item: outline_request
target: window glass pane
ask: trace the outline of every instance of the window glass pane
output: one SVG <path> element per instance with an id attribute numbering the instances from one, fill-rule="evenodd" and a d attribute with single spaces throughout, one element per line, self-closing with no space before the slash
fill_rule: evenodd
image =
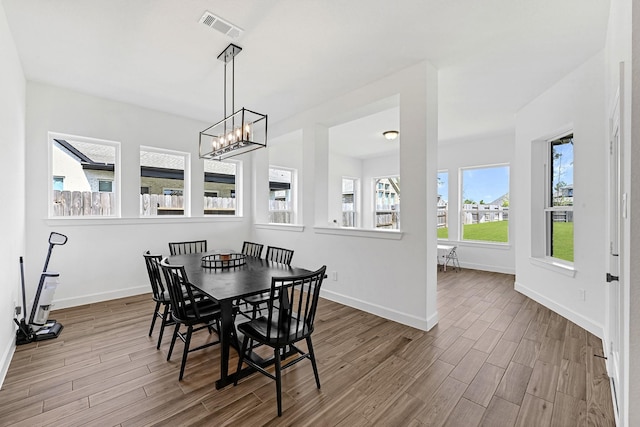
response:
<path id="1" fill-rule="evenodd" d="M 116 216 L 117 195 L 112 191 L 113 186 L 107 187 L 102 182 L 112 183 L 116 176 L 118 143 L 94 140 L 88 141 L 79 137 L 52 137 L 53 205 L 51 211 L 52 216 Z"/>
<path id="2" fill-rule="evenodd" d="M 352 178 L 342 178 L 342 227 L 357 227 L 358 225 L 356 205 L 357 207 L 357 180 Z"/>
<path id="3" fill-rule="evenodd" d="M 547 211 L 547 223 L 550 231 L 549 236 L 550 240 L 549 245 L 549 256 L 570 262 L 574 262 L 574 234 L 573 211 Z"/>
<path id="4" fill-rule="evenodd" d="M 293 170 L 270 168 L 269 171 L 269 223 L 283 223 L 290 224 L 293 220 L 292 180 L 293 176 Z"/>
<path id="5" fill-rule="evenodd" d="M 112 181 L 108 181 L 100 180 L 98 185 L 100 193 L 101 192 L 111 192 L 112 190 L 112 186 L 113 182 Z"/>
<path id="6" fill-rule="evenodd" d="M 399 176 L 374 178 L 374 193 L 375 208 L 374 227 L 380 229 L 400 229 L 400 180 Z"/>
<path id="7" fill-rule="evenodd" d="M 437 176 L 438 195 L 437 202 L 437 237 L 440 239 L 448 239 L 448 172 L 439 172 Z"/>
<path id="8" fill-rule="evenodd" d="M 556 140 L 551 142 L 551 173 L 552 177 L 551 186 L 551 206 L 573 206 L 573 134 Z"/>
<path id="9" fill-rule="evenodd" d="M 507 243 L 508 239 L 509 193 L 509 166 L 499 166 L 497 167 L 471 168 L 462 170 L 462 210 L 463 214 L 462 223 L 462 240 L 468 240 Z"/>
<path id="10" fill-rule="evenodd" d="M 237 165 L 235 162 L 225 161 L 204 160 L 204 215 L 236 215 L 236 203 L 235 194 L 236 186 L 236 173 Z"/>
<path id="11" fill-rule="evenodd" d="M 140 198 L 140 216 L 170 215 L 184 215 L 184 171 L 186 163 L 186 155 L 175 154 L 161 151 L 142 150 L 140 152 L 141 193 Z"/>

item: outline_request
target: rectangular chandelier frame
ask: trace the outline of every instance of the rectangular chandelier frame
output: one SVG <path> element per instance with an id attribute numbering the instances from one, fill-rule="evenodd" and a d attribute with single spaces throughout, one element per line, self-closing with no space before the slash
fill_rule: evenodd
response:
<path id="1" fill-rule="evenodd" d="M 262 148 L 267 147 L 267 124 L 268 120 L 267 116 L 241 107 L 241 109 L 222 120 L 206 129 L 200 132 L 199 151 L 199 158 L 215 160 L 221 160 Z"/>

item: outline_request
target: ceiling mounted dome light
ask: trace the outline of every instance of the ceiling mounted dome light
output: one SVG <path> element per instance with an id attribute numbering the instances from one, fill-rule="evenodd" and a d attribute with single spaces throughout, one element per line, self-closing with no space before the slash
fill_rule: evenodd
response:
<path id="1" fill-rule="evenodd" d="M 235 71 L 234 58 L 243 48 L 231 43 L 217 58 L 224 62 L 224 119 L 200 132 L 199 137 L 199 157 L 204 159 L 221 160 L 252 151 L 256 149 L 266 147 L 267 143 L 267 116 L 244 108 L 234 112 L 234 77 Z M 227 66 L 230 62 L 232 66 L 231 81 L 231 98 L 230 107 L 231 115 L 227 116 Z"/>
<path id="2" fill-rule="evenodd" d="M 386 139 L 391 141 L 396 139 L 399 135 L 399 131 L 394 130 L 391 130 L 383 132 L 383 135 Z"/>

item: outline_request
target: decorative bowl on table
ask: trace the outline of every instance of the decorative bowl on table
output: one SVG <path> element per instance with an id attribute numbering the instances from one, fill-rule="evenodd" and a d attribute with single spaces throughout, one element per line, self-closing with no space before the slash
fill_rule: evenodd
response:
<path id="1" fill-rule="evenodd" d="M 244 254 L 236 253 L 230 253 L 226 254 L 216 253 L 217 254 L 208 255 L 201 257 L 201 266 L 205 268 L 219 269 L 232 268 L 241 266 L 246 263 L 246 257 Z"/>

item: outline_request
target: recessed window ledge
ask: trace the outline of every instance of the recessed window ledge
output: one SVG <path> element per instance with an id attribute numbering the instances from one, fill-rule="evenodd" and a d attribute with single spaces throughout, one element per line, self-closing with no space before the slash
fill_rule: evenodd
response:
<path id="1" fill-rule="evenodd" d="M 510 250 L 512 246 L 508 243 L 491 242 L 475 241 L 459 241 L 442 239 L 438 239 L 438 244 L 450 245 L 454 246 L 463 247 L 471 247 L 492 249 L 501 250 Z"/>
<path id="2" fill-rule="evenodd" d="M 531 264 L 551 271 L 565 275 L 569 277 L 575 277 L 576 270 L 573 265 L 569 265 L 558 261 L 552 258 L 548 257 L 529 257 Z"/>
<path id="3" fill-rule="evenodd" d="M 128 225 L 151 224 L 168 224 L 191 223 L 238 222 L 242 221 L 246 218 L 237 216 L 218 216 L 196 217 L 172 216 L 163 216 L 131 217 L 127 218 L 119 217 L 69 217 L 58 217 L 45 219 L 45 223 L 49 226 L 84 226 L 107 225 Z"/>
<path id="4" fill-rule="evenodd" d="M 304 225 L 294 224 L 287 224 L 265 223 L 257 223 L 253 225 L 255 225 L 256 229 L 264 229 L 284 231 L 299 232 L 304 232 Z"/>
<path id="5" fill-rule="evenodd" d="M 398 240 L 402 239 L 403 232 L 399 230 L 380 230 L 357 228 L 335 227 L 326 227 L 316 226 L 314 229 L 315 233 L 359 237 L 383 239 Z"/>

